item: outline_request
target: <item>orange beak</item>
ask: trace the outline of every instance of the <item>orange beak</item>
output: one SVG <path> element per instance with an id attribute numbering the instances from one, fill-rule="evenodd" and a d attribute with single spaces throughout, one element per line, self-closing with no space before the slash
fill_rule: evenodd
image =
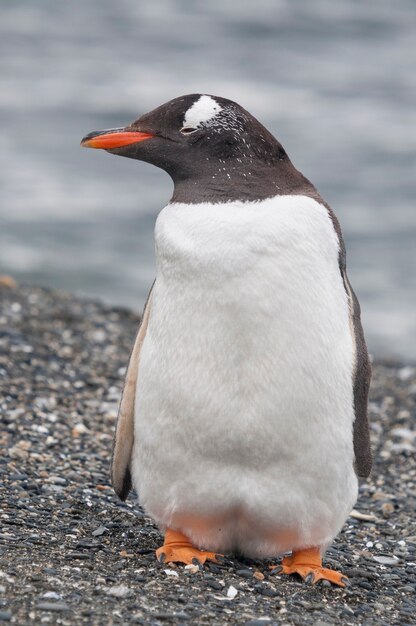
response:
<path id="1" fill-rule="evenodd" d="M 155 135 L 149 133 L 134 131 L 126 131 L 121 128 L 119 129 L 113 129 L 102 131 L 97 131 L 90 133 L 83 138 L 80 145 L 84 147 L 99 149 L 110 149 L 117 148 L 140 142 L 154 137 Z"/>

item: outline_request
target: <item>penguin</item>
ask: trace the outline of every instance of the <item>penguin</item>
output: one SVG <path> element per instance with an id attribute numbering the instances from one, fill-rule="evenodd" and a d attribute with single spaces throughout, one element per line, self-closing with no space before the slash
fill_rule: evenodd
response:
<path id="1" fill-rule="evenodd" d="M 337 217 L 309 180 L 296 170 L 279 141 L 249 112 L 231 100 L 206 94 L 190 94 L 167 102 L 125 127 L 89 133 L 80 144 L 153 164 L 169 174 L 175 186 L 171 200 L 158 215 L 155 228 L 156 277 L 148 297 L 127 370 L 114 441 L 111 475 L 115 492 L 123 501 L 134 486 L 141 504 L 164 533 L 164 544 L 155 551 L 159 561 L 185 563 L 216 561 L 220 554 L 235 553 L 257 559 L 284 558 L 275 570 L 282 574 L 298 574 L 309 583 L 325 580 L 342 587 L 348 583 L 346 575 L 322 566 L 323 553 L 340 531 L 357 498 L 359 477 L 369 477 L 372 463 L 367 406 L 371 369 L 361 322 L 359 303 L 347 276 L 345 246 Z"/>

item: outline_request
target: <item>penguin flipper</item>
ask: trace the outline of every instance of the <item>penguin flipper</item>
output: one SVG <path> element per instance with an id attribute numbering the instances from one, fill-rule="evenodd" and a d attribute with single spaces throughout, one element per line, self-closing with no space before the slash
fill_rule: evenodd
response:
<path id="1" fill-rule="evenodd" d="M 360 317 L 360 305 L 347 276 L 345 271 L 344 276 L 344 280 L 350 301 L 350 313 L 352 325 L 356 357 L 355 369 L 353 383 L 354 406 L 355 416 L 353 427 L 353 441 L 355 460 L 355 469 L 358 476 L 362 478 L 367 478 L 371 472 L 372 458 L 368 414 L 367 415 L 368 398 L 371 376 L 371 366 Z"/>
<path id="2" fill-rule="evenodd" d="M 359 302 L 349 280 L 346 269 L 346 251 L 340 225 L 337 218 L 329 205 L 322 201 L 327 209 L 339 242 L 339 266 L 342 278 L 349 302 L 351 331 L 353 343 L 355 350 L 355 366 L 353 376 L 353 398 L 355 418 L 353 426 L 353 443 L 355 460 L 354 465 L 357 476 L 365 479 L 370 475 L 372 464 L 372 458 L 368 414 L 368 398 L 371 376 L 371 366 L 361 321 L 361 312 Z"/>
<path id="3" fill-rule="evenodd" d="M 130 463 L 134 438 L 134 410 L 137 378 L 140 352 L 146 333 L 147 329 L 151 303 L 151 296 L 154 284 L 153 284 L 147 299 L 132 351 L 130 357 L 121 398 L 113 444 L 113 448 L 111 470 L 111 479 L 113 487 L 117 495 L 124 501 L 127 497 L 132 486 L 130 467 Z"/>

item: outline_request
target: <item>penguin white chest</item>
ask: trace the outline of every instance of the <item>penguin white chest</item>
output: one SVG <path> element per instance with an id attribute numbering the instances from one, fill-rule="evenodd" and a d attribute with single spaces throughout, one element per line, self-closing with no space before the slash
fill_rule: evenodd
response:
<path id="1" fill-rule="evenodd" d="M 235 549 L 252 556 L 263 556 L 299 546 L 325 544 L 338 532 L 355 499 L 357 490 L 352 447 L 354 348 L 350 330 L 348 301 L 338 265 L 338 240 L 326 208 L 306 196 L 281 196 L 254 203 L 168 205 L 158 217 L 156 229 L 157 273 L 147 331 L 140 357 L 135 413 L 135 439 L 131 473 L 142 504 L 161 526 L 177 527 L 198 544 L 217 551 Z"/>

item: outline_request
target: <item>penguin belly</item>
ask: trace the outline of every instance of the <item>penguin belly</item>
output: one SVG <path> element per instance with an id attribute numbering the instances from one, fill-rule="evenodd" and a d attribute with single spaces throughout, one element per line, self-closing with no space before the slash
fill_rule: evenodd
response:
<path id="1" fill-rule="evenodd" d="M 338 264 L 339 242 L 326 208 L 307 196 L 279 196 L 258 202 L 213 204 L 169 204 L 159 215 L 155 229 L 157 272 L 146 336 L 141 351 L 135 401 L 134 444 L 131 465 L 132 479 L 142 505 L 160 527 L 180 530 L 198 547 L 218 552 L 237 551 L 249 557 L 270 557 L 292 549 L 327 545 L 339 532 L 357 497 L 357 480 L 353 465 L 353 377 L 355 350 L 350 326 L 349 305 Z"/>

